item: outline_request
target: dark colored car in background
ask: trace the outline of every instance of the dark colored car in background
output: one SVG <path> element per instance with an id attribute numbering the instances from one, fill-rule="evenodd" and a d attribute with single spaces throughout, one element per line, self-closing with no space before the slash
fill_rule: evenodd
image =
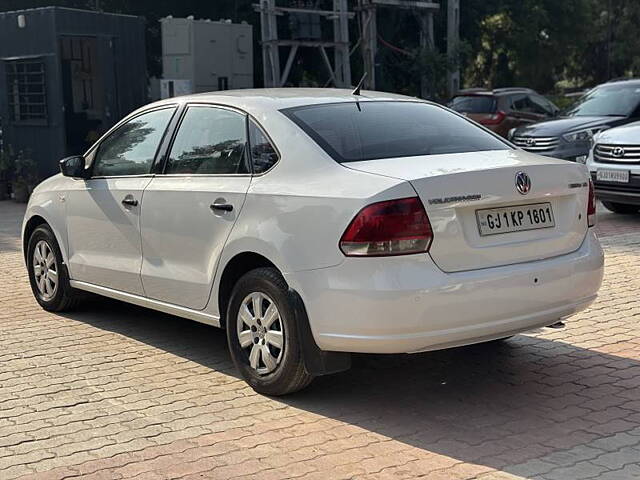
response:
<path id="1" fill-rule="evenodd" d="M 502 136 L 507 137 L 509 131 L 516 127 L 536 123 L 554 117 L 559 111 L 558 107 L 548 100 L 531 89 L 515 88 L 500 88 L 492 90 L 478 89 L 469 89 L 461 90 L 457 95 L 453 97 L 448 106 L 454 110 L 463 114 Z"/>
<path id="2" fill-rule="evenodd" d="M 543 155 L 585 163 L 595 134 L 606 129 L 640 120 L 640 79 L 625 79 L 611 81 L 591 89 L 571 106 L 560 114 L 560 118 L 518 128 L 509 133 L 508 138 L 517 146 L 527 151 Z"/>

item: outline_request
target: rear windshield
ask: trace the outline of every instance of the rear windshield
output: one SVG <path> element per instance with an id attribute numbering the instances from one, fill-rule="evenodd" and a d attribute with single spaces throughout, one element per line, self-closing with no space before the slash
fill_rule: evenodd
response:
<path id="1" fill-rule="evenodd" d="M 510 149 L 507 144 L 469 121 L 438 106 L 420 102 L 367 101 L 361 102 L 315 105 L 281 110 L 308 134 L 338 163 L 388 158 L 457 153 L 480 151 Z"/>
<path id="2" fill-rule="evenodd" d="M 495 98 L 487 96 L 457 96 L 452 99 L 450 106 L 454 111 L 469 113 L 494 113 L 496 110 L 496 102 Z"/>

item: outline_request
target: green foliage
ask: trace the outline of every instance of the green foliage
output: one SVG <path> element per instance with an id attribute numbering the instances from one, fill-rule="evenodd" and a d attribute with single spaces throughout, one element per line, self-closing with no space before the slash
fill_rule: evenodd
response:
<path id="1" fill-rule="evenodd" d="M 38 183 L 37 168 L 37 164 L 33 157 L 29 149 L 25 150 L 21 150 L 15 155 L 13 160 L 14 166 L 14 171 L 13 180 L 15 183 L 33 186 Z"/>
<path id="2" fill-rule="evenodd" d="M 462 29 L 461 33 L 470 43 L 475 54 L 473 59 L 465 65 L 465 85 L 470 86 L 498 87 L 503 86 L 527 86 L 546 92 L 553 90 L 560 83 L 574 86 L 593 85 L 615 77 L 638 75 L 640 68 L 640 38 L 637 34 L 637 27 L 640 23 L 640 3 L 636 0 L 491 0 L 484 2 L 483 8 L 470 6 L 471 11 L 479 15 L 474 25 L 468 32 Z M 473 0 L 469 4 L 480 3 Z"/>
<path id="3" fill-rule="evenodd" d="M 7 148 L 0 149 L 0 181 L 7 180 L 12 176 L 15 166 L 14 156 L 10 154 L 10 150 L 7 146 Z"/>

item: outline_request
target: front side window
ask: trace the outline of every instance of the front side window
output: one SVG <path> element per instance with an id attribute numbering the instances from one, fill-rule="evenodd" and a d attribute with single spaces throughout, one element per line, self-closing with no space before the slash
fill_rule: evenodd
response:
<path id="1" fill-rule="evenodd" d="M 549 115 L 553 115 L 555 110 L 554 106 L 550 101 L 543 97 L 538 95 L 531 95 L 530 97 L 532 104 L 538 113 Z"/>
<path id="2" fill-rule="evenodd" d="M 528 96 L 524 94 L 518 94 L 511 97 L 512 105 L 512 110 L 519 112 L 530 112 L 530 104 L 528 100 Z"/>
<path id="3" fill-rule="evenodd" d="M 511 149 L 506 143 L 467 120 L 436 105 L 421 102 L 405 101 L 366 101 L 350 103 L 324 104 L 286 109 L 282 111 L 308 134 L 338 163 L 388 158 L 445 154 L 479 151 Z"/>
<path id="4" fill-rule="evenodd" d="M 93 176 L 117 176 L 149 174 L 158 148 L 168 124 L 174 112 L 174 107 L 145 113 L 136 117 L 121 126 L 100 144 L 94 159 Z"/>
<path id="5" fill-rule="evenodd" d="M 251 151 L 251 158 L 253 166 L 253 173 L 258 174 L 263 173 L 271 168 L 278 161 L 279 157 L 277 152 L 262 129 L 255 124 L 251 119 L 249 125 L 249 132 Z"/>
<path id="6" fill-rule="evenodd" d="M 228 174 L 245 174 L 249 173 L 246 151 L 247 140 L 246 127 L 246 116 L 236 112 L 220 108 L 204 106 L 190 106 L 187 111 L 182 121 L 172 147 L 165 173 L 170 174 L 207 174 L 211 175 Z"/>

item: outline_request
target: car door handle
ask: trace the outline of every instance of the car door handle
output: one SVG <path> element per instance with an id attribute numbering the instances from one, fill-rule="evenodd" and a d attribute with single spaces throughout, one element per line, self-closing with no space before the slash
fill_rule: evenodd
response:
<path id="1" fill-rule="evenodd" d="M 229 212 L 233 211 L 233 205 L 225 203 L 215 203 L 210 205 L 210 208 L 215 211 L 220 211 Z"/>
<path id="2" fill-rule="evenodd" d="M 138 205 L 138 201 L 130 195 L 127 195 L 122 201 L 121 203 L 126 206 L 134 206 L 134 207 Z"/>

